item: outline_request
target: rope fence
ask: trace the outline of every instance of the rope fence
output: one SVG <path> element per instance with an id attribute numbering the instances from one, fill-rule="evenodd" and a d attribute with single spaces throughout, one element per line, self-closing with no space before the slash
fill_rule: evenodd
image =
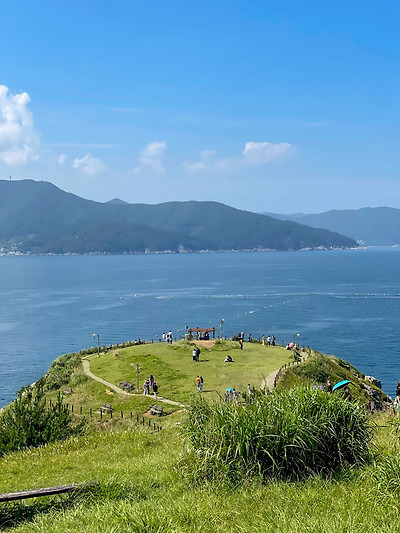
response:
<path id="1" fill-rule="evenodd" d="M 116 410 L 109 408 L 105 410 L 101 408 L 97 409 L 90 408 L 84 409 L 82 405 L 77 408 L 73 404 L 67 403 L 62 403 L 66 408 L 70 410 L 72 414 L 83 416 L 88 415 L 92 419 L 94 418 L 99 420 L 121 419 L 128 419 L 134 421 L 139 425 L 150 428 L 154 432 L 158 432 L 162 430 L 163 427 L 151 421 L 155 419 L 144 417 L 143 415 L 136 413 L 136 414 L 132 411 L 127 412 Z M 52 407 L 53 403 L 51 399 L 49 399 L 49 407 Z"/>

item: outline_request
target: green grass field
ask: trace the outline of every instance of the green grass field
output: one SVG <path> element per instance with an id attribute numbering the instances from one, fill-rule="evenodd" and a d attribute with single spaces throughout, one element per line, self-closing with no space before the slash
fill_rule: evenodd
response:
<path id="1" fill-rule="evenodd" d="M 1 459 L 1 492 L 90 480 L 99 480 L 100 488 L 77 497 L 70 496 L 48 497 L 11 505 L 0 504 L 0 522 L 2 530 L 12 532 L 92 533 L 147 532 L 291 532 L 362 533 L 366 531 L 395 532 L 400 528 L 399 502 L 400 498 L 399 442 L 388 427 L 380 428 L 376 440 L 377 460 L 361 469 L 350 469 L 330 478 L 318 477 L 301 482 L 271 482 L 264 485 L 254 483 L 233 488 L 224 485 L 195 481 L 185 475 L 185 442 L 178 426 L 173 426 L 153 435 L 145 429 L 130 430 L 115 423 L 87 435 L 37 449 L 18 452 Z M 388 419 L 383 417 L 378 422 L 384 426 L 388 426 Z"/>
<path id="2" fill-rule="evenodd" d="M 222 396 L 227 387 L 233 387 L 240 391 L 245 391 L 249 382 L 254 388 L 259 388 L 264 378 L 289 360 L 290 353 L 281 347 L 264 347 L 258 343 L 244 343 L 244 349 L 240 351 L 237 342 L 225 341 L 217 344 L 208 349 L 201 346 L 200 363 L 192 362 L 193 344 L 180 342 L 171 345 L 163 343 L 140 345 L 104 353 L 99 358 L 95 355 L 90 356 L 90 366 L 93 373 L 116 385 L 121 381 L 126 380 L 136 385 L 136 370 L 132 372 L 131 363 L 138 364 L 140 369 L 139 392 L 143 391 L 143 383 L 152 373 L 159 387 L 159 395 L 171 399 L 187 403 L 191 394 L 196 392 L 194 381 L 198 374 L 204 377 L 204 396 L 218 398 L 217 392 Z M 227 354 L 232 355 L 233 363 L 223 363 Z"/>

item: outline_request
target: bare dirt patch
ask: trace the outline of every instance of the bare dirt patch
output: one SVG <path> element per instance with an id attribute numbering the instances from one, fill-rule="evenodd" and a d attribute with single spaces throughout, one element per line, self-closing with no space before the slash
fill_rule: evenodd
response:
<path id="1" fill-rule="evenodd" d="M 210 348 L 215 345 L 215 340 L 193 340 L 193 343 L 199 346 L 199 347 Z"/>

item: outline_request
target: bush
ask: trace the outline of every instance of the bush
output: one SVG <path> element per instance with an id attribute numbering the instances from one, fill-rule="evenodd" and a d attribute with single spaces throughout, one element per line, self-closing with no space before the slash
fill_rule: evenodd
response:
<path id="1" fill-rule="evenodd" d="M 35 387 L 27 387 L 19 391 L 17 399 L 4 411 L 0 418 L 0 456 L 10 452 L 29 447 L 36 447 L 57 440 L 61 440 L 74 435 L 82 433 L 86 424 L 84 418 L 77 424 L 73 423 L 73 418 L 67 407 L 63 405 L 61 394 L 51 407 L 46 407 L 46 401 L 43 391 L 43 384 L 39 381 Z"/>
<path id="2" fill-rule="evenodd" d="M 297 388 L 287 391 L 278 390 L 267 396 L 259 397 L 244 406 L 226 402 L 212 403 L 197 398 L 191 405 L 186 430 L 196 457 L 195 464 L 202 476 L 237 482 L 252 476 L 259 476 L 263 478 L 300 479 L 319 473 L 328 473 L 339 469 L 346 465 L 363 463 L 369 456 L 369 446 L 372 436 L 372 431 L 367 414 L 357 406 L 337 396 L 308 388 Z"/>
<path id="3" fill-rule="evenodd" d="M 64 385 L 68 383 L 72 374 L 81 363 L 81 355 L 77 353 L 70 353 L 62 356 L 53 361 L 48 372 L 46 374 L 44 378 L 45 384 L 44 386 L 46 390 L 58 390 Z"/>

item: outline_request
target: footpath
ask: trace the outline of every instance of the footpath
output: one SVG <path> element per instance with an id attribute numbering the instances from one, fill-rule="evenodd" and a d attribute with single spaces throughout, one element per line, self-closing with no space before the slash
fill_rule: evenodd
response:
<path id="1" fill-rule="evenodd" d="M 110 389 L 124 396 L 138 396 L 138 393 L 129 393 L 125 391 L 119 387 L 97 376 L 91 372 L 90 367 L 90 361 L 87 359 L 82 359 L 82 364 L 84 373 L 89 377 L 94 380 L 99 382 L 106 386 Z M 165 398 L 157 396 L 157 402 L 160 402 L 181 407 L 183 408 L 187 407 L 187 405 Z"/>

